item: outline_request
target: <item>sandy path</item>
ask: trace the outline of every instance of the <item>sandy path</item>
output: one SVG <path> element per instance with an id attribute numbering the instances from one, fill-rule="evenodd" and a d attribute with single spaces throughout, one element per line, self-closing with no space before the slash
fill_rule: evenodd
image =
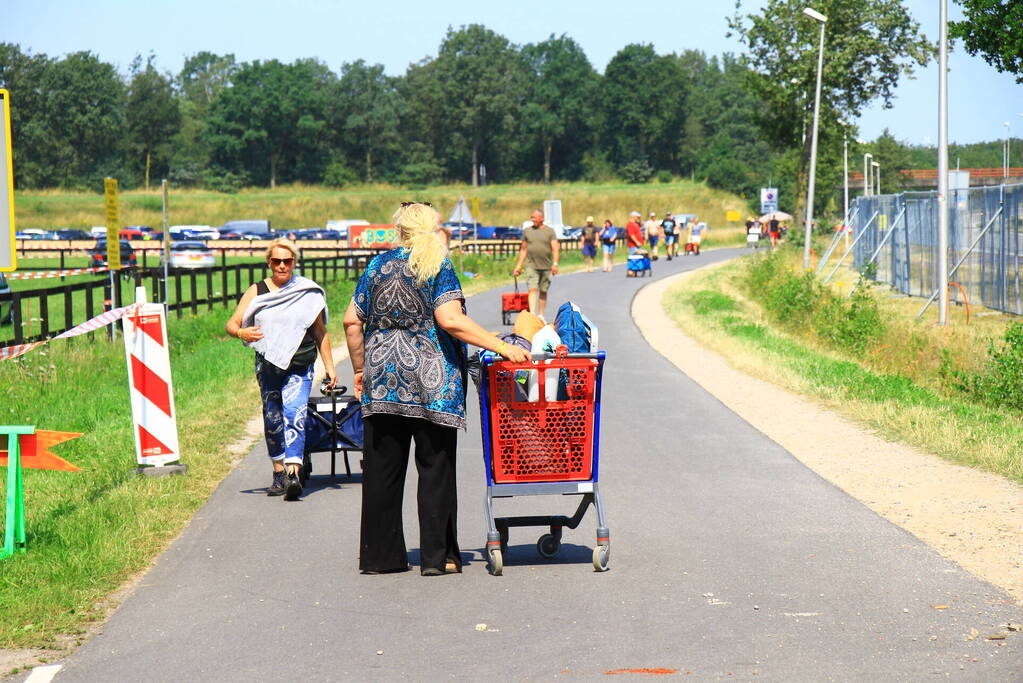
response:
<path id="1" fill-rule="evenodd" d="M 661 303 L 665 293 L 679 278 L 700 276 L 697 270 L 653 282 L 636 294 L 631 315 L 649 344 L 738 415 L 787 450 L 813 471 L 976 575 L 1008 591 L 1018 603 L 1023 603 L 1023 487 L 996 476 L 957 465 L 898 443 L 889 442 L 807 399 L 733 369 L 724 358 L 690 340 L 665 312 Z M 806 416 L 803 420 L 768 420 L 763 405 L 778 406 L 776 413 Z"/>

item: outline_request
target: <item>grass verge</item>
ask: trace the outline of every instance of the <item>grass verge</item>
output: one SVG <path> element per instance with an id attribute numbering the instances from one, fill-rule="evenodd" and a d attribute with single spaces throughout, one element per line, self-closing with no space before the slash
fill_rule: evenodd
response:
<path id="1" fill-rule="evenodd" d="M 1018 411 L 978 401 L 943 381 L 949 362 L 960 368 L 983 366 L 982 349 L 1006 327 L 1004 320 L 969 330 L 962 326 L 950 333 L 934 329 L 928 322 L 914 322 L 911 313 L 919 309 L 919 300 L 890 299 L 877 290 L 864 293 L 876 306 L 878 327 L 863 340 L 861 346 L 829 343 L 827 334 L 811 322 L 793 329 L 792 321 L 800 318 L 797 310 L 772 311 L 770 300 L 778 291 L 750 291 L 751 267 L 761 256 L 738 261 L 684 280 L 669 290 L 663 302 L 667 313 L 692 337 L 725 356 L 738 369 L 798 393 L 813 397 L 837 412 L 875 430 L 888 439 L 901 441 L 956 463 L 974 467 L 1023 483 L 1023 415 Z M 850 319 L 861 321 L 846 303 L 840 312 L 826 299 L 831 320 Z M 855 339 L 861 322 L 854 322 L 850 333 Z M 842 327 L 832 323 L 826 330 Z M 791 259 L 783 267 L 793 268 Z"/>

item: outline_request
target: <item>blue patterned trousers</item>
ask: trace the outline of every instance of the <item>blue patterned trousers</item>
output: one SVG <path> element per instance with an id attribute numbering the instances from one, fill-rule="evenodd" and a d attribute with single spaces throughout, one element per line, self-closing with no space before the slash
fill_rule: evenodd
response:
<path id="1" fill-rule="evenodd" d="M 313 363 L 301 371 L 283 370 L 264 360 L 260 354 L 255 355 L 255 372 L 262 398 L 265 440 L 270 458 L 275 461 L 283 460 L 286 464 L 302 464 L 305 441 L 304 429 L 313 377 Z"/>

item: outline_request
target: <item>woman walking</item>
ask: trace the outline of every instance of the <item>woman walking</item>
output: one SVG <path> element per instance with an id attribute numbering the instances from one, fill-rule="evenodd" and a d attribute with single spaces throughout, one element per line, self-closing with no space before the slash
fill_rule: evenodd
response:
<path id="1" fill-rule="evenodd" d="M 603 261 L 602 270 L 605 272 L 612 272 L 613 268 L 613 256 L 615 249 L 617 237 L 617 232 L 610 219 L 605 219 L 600 235 L 603 254 Z"/>
<path id="2" fill-rule="evenodd" d="M 526 351 L 503 342 L 465 315 L 463 294 L 456 273 L 435 232 L 441 218 L 429 203 L 405 202 L 393 216 L 401 246 L 375 257 L 363 272 L 343 322 L 354 374 L 354 389 L 361 400 L 364 423 L 364 458 L 360 556 L 360 570 L 367 575 L 409 570 L 402 520 L 403 492 L 411 443 L 415 442 L 415 462 L 419 476 L 417 497 L 420 529 L 421 573 L 427 577 L 462 571 L 457 535 L 456 455 L 457 429 L 465 427 L 466 342 L 488 349 L 518 363 L 529 359 Z"/>
<path id="3" fill-rule="evenodd" d="M 272 484 L 266 491 L 269 496 L 283 496 L 288 501 L 296 500 L 303 492 L 299 471 L 303 462 L 305 438 L 304 426 L 317 352 L 324 363 L 329 387 L 333 387 L 336 381 L 329 337 L 326 330 L 327 310 L 325 292 L 312 280 L 293 274 L 299 253 L 293 243 L 285 239 L 274 239 L 264 255 L 272 276 L 249 287 L 243 295 L 235 311 L 226 324 L 227 333 L 240 339 L 255 351 L 255 372 L 262 399 L 265 439 L 273 470 Z"/>

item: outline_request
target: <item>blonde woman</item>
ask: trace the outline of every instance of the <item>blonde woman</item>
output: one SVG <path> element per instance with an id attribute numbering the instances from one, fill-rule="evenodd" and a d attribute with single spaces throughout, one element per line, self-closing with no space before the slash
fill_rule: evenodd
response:
<path id="1" fill-rule="evenodd" d="M 421 574 L 431 576 L 461 572 L 461 559 L 457 539 L 457 508 L 455 455 L 458 429 L 465 427 L 467 342 L 520 362 L 527 360 L 528 354 L 487 332 L 465 314 L 463 294 L 456 273 L 436 232 L 441 218 L 428 202 L 404 202 L 393 216 L 400 246 L 375 257 L 363 272 L 343 321 L 354 374 L 355 392 L 361 399 L 364 422 L 364 458 L 360 552 L 360 570 L 367 575 L 409 570 L 402 520 L 402 500 L 410 446 L 415 441 L 420 531 Z"/>
<path id="2" fill-rule="evenodd" d="M 324 363 L 329 384 L 332 388 L 336 380 L 329 337 L 326 330 L 327 306 L 324 290 L 313 281 L 293 273 L 299 253 L 292 241 L 275 238 L 267 249 L 265 257 L 271 276 L 249 287 L 226 325 L 227 333 L 238 338 L 256 351 L 255 371 L 263 406 L 265 440 L 273 468 L 272 485 L 266 490 L 269 496 L 284 495 L 285 500 L 295 500 L 303 493 L 299 471 L 302 466 L 305 440 L 304 425 L 313 376 L 313 367 L 318 353 Z"/>

